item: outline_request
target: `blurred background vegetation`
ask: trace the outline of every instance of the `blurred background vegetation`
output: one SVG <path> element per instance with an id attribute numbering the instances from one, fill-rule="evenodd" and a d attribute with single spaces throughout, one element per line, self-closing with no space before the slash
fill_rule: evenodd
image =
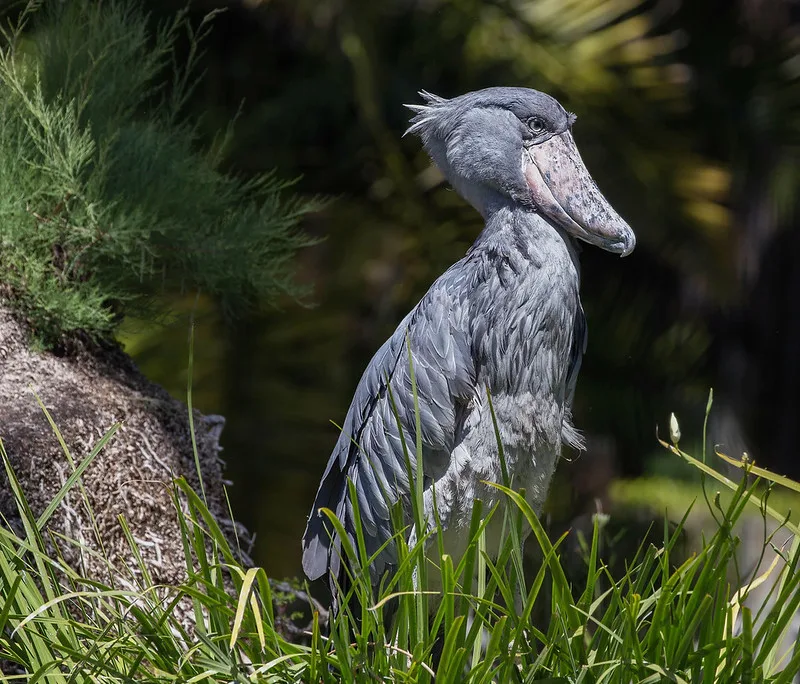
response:
<path id="1" fill-rule="evenodd" d="M 800 245 L 797 227 L 798 136 L 800 132 L 800 3 L 793 0 L 328 0 L 195 0 L 188 7 L 194 25 L 219 8 L 199 62 L 203 74 L 188 104 L 209 139 L 237 115 L 224 167 L 246 177 L 277 169 L 283 178 L 298 177 L 296 193 L 329 198 L 324 208 L 305 219 L 303 229 L 322 242 L 301 251 L 297 268 L 313 293 L 301 302 L 287 298 L 275 309 L 228 322 L 215 299 L 188 297 L 170 303 L 182 314 L 159 326 L 128 319 L 120 337 L 148 375 L 179 397 L 185 397 L 189 320 L 195 316 L 195 405 L 206 413 L 221 413 L 228 421 L 222 439 L 235 514 L 257 535 L 255 557 L 273 576 L 299 573 L 299 540 L 321 473 L 337 434 L 359 376 L 369 358 L 439 273 L 462 255 L 481 228 L 481 218 L 444 184 L 415 139 L 402 137 L 409 114 L 403 107 L 422 88 L 447 97 L 490 85 L 519 85 L 545 90 L 578 115 L 574 134 L 588 167 L 602 190 L 638 234 L 638 249 L 625 261 L 587 247 L 583 252 L 583 298 L 589 325 L 589 346 L 576 393 L 576 424 L 589 435 L 590 450 L 554 490 L 553 514 L 567 519 L 591 508 L 611 479 L 661 475 L 682 476 L 659 452 L 654 433 L 673 410 L 680 415 L 684 435 L 699 435 L 709 386 L 715 386 L 716 402 L 708 438 L 735 453 L 745 449 L 761 464 L 800 477 L 794 437 L 800 405 L 800 271 L 792 266 Z M 183 2 L 143 1 L 155 23 L 185 6 Z"/>

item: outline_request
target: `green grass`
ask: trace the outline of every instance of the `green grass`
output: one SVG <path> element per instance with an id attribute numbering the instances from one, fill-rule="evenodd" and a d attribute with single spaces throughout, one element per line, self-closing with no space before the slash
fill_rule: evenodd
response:
<path id="1" fill-rule="evenodd" d="M 49 533 L 49 517 L 70 485 L 80 487 L 80 475 L 106 438 L 83 461 L 43 516 L 31 512 L 1 445 L 0 454 L 25 529 L 18 534 L 0 526 L 0 658 L 16 663 L 28 674 L 18 680 L 33 682 L 431 682 L 435 671 L 436 682 L 622 682 L 790 682 L 800 670 L 800 652 L 783 654 L 780 645 L 800 604 L 800 543 L 778 550 L 781 561 L 733 586 L 727 578 L 738 543 L 731 531 L 744 513 L 771 516 L 767 472 L 736 485 L 671 444 L 665 446 L 703 471 L 709 503 L 721 524 L 693 557 L 679 561 L 676 549 L 684 521 L 665 529 L 661 543 L 643 545 L 617 577 L 602 563 L 603 519 L 598 515 L 584 549 L 582 580 L 570 580 L 561 562 L 566 535 L 552 542 L 522 495 L 500 485 L 511 505 L 491 512 L 476 506 L 469 552 L 457 565 L 447 556 L 435 565 L 425 559 L 424 549 L 437 549 L 439 529 L 409 547 L 404 531 L 396 535 L 401 562 L 398 572 L 375 596 L 365 568 L 369 564 L 362 538 L 344 548 L 354 567 L 351 586 L 361 608 L 355 616 L 346 607 L 326 632 L 316 619 L 304 645 L 290 643 L 278 632 L 270 583 L 262 568 L 243 568 L 202 498 L 181 479 L 173 483 L 175 524 L 180 526 L 185 550 L 187 580 L 179 586 L 153 586 L 134 539 L 128 534 L 133 558 L 140 564 L 140 586 L 124 590 L 85 577 L 65 564 L 55 549 L 59 544 L 76 543 Z M 496 561 L 487 555 L 483 532 L 488 517 L 502 514 L 509 533 Z M 523 520 L 532 528 L 530 543 L 538 545 L 543 562 L 530 576 L 522 572 L 519 536 Z M 429 596 L 416 590 L 415 577 L 441 572 L 444 591 L 436 611 L 428 617 Z M 743 605 L 748 589 L 772 581 L 774 601 L 759 616 Z M 397 605 L 394 621 L 386 626 L 383 615 L 390 603 Z M 192 615 L 193 629 L 180 618 L 179 604 Z M 431 657 L 439 634 L 441 656 L 436 663 Z M 724 501 L 708 483 L 729 491 Z"/>

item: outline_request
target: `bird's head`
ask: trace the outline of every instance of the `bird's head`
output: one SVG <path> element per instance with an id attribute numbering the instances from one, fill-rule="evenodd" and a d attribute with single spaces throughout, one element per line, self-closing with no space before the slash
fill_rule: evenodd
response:
<path id="1" fill-rule="evenodd" d="M 576 147 L 571 131 L 575 118 L 553 98 L 541 92 L 524 88 L 498 87 L 472 92 L 449 100 L 424 92 L 420 93 L 427 104 L 407 106 L 416 113 L 407 132 L 420 136 L 428 152 L 453 186 L 484 216 L 498 203 L 510 200 L 538 212 L 574 237 L 623 256 L 629 254 L 635 246 L 634 232 L 603 197 L 585 166 Z"/>

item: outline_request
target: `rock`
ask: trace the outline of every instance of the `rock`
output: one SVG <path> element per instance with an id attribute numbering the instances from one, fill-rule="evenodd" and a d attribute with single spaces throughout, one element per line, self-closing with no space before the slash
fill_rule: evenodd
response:
<path id="1" fill-rule="evenodd" d="M 101 346 L 87 341 L 74 340 L 56 353 L 33 350 L 27 330 L 11 311 L 0 304 L 0 438 L 34 515 L 43 513 L 74 469 L 113 425 L 121 425 L 82 476 L 82 488 L 72 487 L 46 527 L 100 553 L 99 557 L 82 551 L 74 544 L 58 543 L 68 563 L 88 577 L 104 583 L 135 587 L 140 573 L 117 516 L 125 517 L 155 584 L 176 585 L 186 579 L 185 558 L 170 485 L 173 478 L 183 475 L 198 492 L 199 485 L 190 434 L 187 407 L 142 375 L 129 357 L 116 345 Z M 225 420 L 219 416 L 204 416 L 195 411 L 194 418 L 199 463 L 209 508 L 223 529 L 233 538 L 234 527 L 225 504 L 219 439 Z M 14 528 L 22 525 L 4 469 L 0 469 L 0 511 Z M 48 410 L 73 459 L 71 464 L 37 400 L 37 396 Z M 240 540 L 250 540 L 244 528 L 236 526 Z M 115 569 L 116 577 L 112 578 L 102 552 Z M 245 547 L 241 562 L 249 565 Z"/>
<path id="2" fill-rule="evenodd" d="M 118 518 L 124 515 L 154 585 L 165 587 L 179 585 L 186 580 L 186 564 L 171 484 L 175 477 L 183 477 L 200 493 L 186 405 L 172 398 L 164 389 L 146 379 L 118 345 L 101 345 L 74 338 L 56 352 L 37 351 L 24 324 L 0 301 L 0 439 L 34 516 L 41 515 L 70 475 L 114 424 L 121 425 L 83 474 L 79 483 L 70 490 L 43 529 L 45 539 L 53 540 L 52 531 L 80 544 L 58 542 L 60 552 L 71 567 L 92 580 L 134 590 L 140 588 L 141 572 Z M 249 554 L 252 539 L 245 528 L 231 520 L 225 497 L 220 441 L 225 418 L 193 412 L 198 458 L 208 507 L 243 566 L 253 566 Z M 295 586 L 271 580 L 277 629 L 290 641 L 306 641 L 316 611 L 324 628 L 328 615 L 323 607 Z M 17 533 L 22 533 L 22 521 L 4 468 L 0 467 L 0 513 Z M 192 607 L 188 599 L 177 604 L 176 617 L 191 630 Z M 71 463 L 37 399 L 45 405 L 71 455 Z M 0 662 L 0 672 L 17 672 L 6 662 Z"/>

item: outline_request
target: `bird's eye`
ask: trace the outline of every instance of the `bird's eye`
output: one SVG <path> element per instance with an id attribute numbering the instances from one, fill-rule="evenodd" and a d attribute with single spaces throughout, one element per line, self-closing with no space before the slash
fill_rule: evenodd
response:
<path id="1" fill-rule="evenodd" d="M 539 117 L 530 117 L 527 122 L 528 126 L 533 133 L 538 134 L 545 130 L 545 124 L 543 120 Z"/>

